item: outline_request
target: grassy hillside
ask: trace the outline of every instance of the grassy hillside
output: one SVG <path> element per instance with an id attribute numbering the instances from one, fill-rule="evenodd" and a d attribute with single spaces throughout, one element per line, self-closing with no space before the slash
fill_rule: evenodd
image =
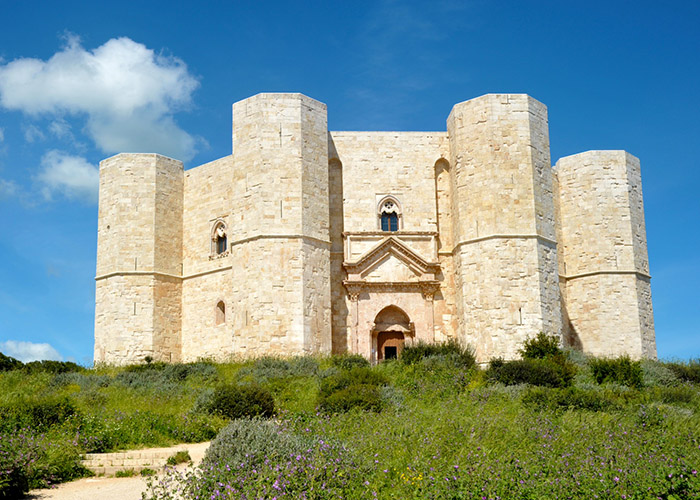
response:
<path id="1" fill-rule="evenodd" d="M 446 498 L 648 498 L 679 499 L 700 497 L 700 387 L 700 364 L 587 359 L 579 353 L 549 350 L 543 338 L 519 361 L 510 364 L 496 359 L 487 370 L 477 368 L 468 354 L 454 346 L 408 350 L 401 361 L 390 361 L 371 368 L 356 357 L 269 359 L 219 364 L 206 362 L 178 365 L 148 364 L 117 369 L 102 367 L 57 373 L 61 366 L 9 366 L 0 375 L 0 498 L 11 498 L 20 491 L 85 475 L 78 462 L 80 453 L 209 440 L 219 435 L 203 467 L 185 478 L 173 473 L 151 485 L 149 498 L 170 499 L 178 484 L 192 498 Z M 264 417 L 230 419 L 248 407 Z M 268 416 L 267 404 L 274 404 L 274 416 Z"/>

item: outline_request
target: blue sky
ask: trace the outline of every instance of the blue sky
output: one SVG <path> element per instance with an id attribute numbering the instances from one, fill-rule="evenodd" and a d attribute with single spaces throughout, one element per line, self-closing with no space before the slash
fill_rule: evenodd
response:
<path id="1" fill-rule="evenodd" d="M 552 160 L 589 149 L 624 149 L 641 158 L 646 220 L 658 351 L 661 358 L 699 358 L 700 266 L 700 3 L 694 0 L 657 2 L 588 1 L 280 2 L 80 2 L 20 2 L 1 0 L 0 29 L 0 351 L 26 360 L 45 357 L 91 364 L 93 344 L 97 163 L 119 151 L 158 152 L 182 159 L 189 168 L 231 153 L 231 103 L 262 91 L 301 92 L 328 104 L 330 130 L 445 130 L 445 120 L 453 104 L 488 93 L 528 93 L 548 106 Z"/>

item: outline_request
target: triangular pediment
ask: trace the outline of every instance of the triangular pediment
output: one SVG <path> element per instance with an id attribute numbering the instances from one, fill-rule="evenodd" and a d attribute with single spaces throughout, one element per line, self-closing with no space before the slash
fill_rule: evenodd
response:
<path id="1" fill-rule="evenodd" d="M 402 259 L 391 253 L 387 253 L 382 258 L 365 268 L 359 273 L 359 277 L 364 280 L 371 281 L 396 281 L 400 282 L 413 281 L 418 281 L 423 274 L 416 266 L 410 266 L 406 260 Z"/>
<path id="2" fill-rule="evenodd" d="M 349 274 L 365 276 L 384 267 L 386 271 L 408 268 L 412 274 L 419 278 L 429 273 L 433 274 L 437 272 L 440 264 L 427 261 L 395 237 L 391 236 L 383 240 L 360 257 L 357 261 L 343 263 Z"/>

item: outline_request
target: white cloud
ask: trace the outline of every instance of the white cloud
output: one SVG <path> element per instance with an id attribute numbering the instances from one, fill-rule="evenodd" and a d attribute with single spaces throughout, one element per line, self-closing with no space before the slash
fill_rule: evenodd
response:
<path id="1" fill-rule="evenodd" d="M 46 138 L 44 134 L 36 125 L 30 125 L 24 128 L 24 134 L 25 140 L 29 143 L 33 143 L 37 141 L 42 141 Z"/>
<path id="2" fill-rule="evenodd" d="M 0 143 L 4 141 L 4 130 L 1 126 L 0 129 Z"/>
<path id="3" fill-rule="evenodd" d="M 12 181 L 8 181 L 0 178 L 0 200 L 13 196 L 18 190 L 17 185 Z"/>
<path id="4" fill-rule="evenodd" d="M 15 358 L 21 361 L 26 362 L 41 360 L 62 360 L 62 357 L 57 350 L 47 343 L 35 343 L 24 341 L 19 341 L 9 340 L 4 342 L 0 342 L 0 351 L 7 355 Z"/>
<path id="5" fill-rule="evenodd" d="M 0 66 L 0 105 L 7 109 L 21 111 L 30 115 L 51 114 L 60 116 L 64 114 L 87 115 L 87 131 L 99 148 L 106 152 L 156 152 L 187 160 L 195 154 L 195 139 L 176 125 L 171 114 L 190 104 L 192 92 L 197 88 L 198 82 L 189 72 L 184 62 L 177 58 L 161 55 L 141 44 L 124 37 L 110 40 L 103 45 L 91 51 L 84 49 L 76 37 L 70 37 L 65 47 L 46 61 L 29 58 L 18 59 Z"/>
<path id="6" fill-rule="evenodd" d="M 51 199 L 54 193 L 59 192 L 70 198 L 78 198 L 94 203 L 97 199 L 99 180 L 99 172 L 97 168 L 82 157 L 70 155 L 64 152 L 53 150 L 45 154 L 41 159 L 42 169 L 35 178 L 43 185 L 42 192 L 47 199 Z"/>
<path id="7" fill-rule="evenodd" d="M 72 138 L 71 128 L 67 121 L 61 118 L 53 121 L 49 126 L 49 131 L 56 137 L 60 139 L 66 137 Z"/>

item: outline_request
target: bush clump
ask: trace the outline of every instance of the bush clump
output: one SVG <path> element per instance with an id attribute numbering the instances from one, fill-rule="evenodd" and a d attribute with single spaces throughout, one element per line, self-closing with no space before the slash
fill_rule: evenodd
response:
<path id="1" fill-rule="evenodd" d="M 641 360 L 641 365 L 643 376 L 643 384 L 647 387 L 673 387 L 678 385 L 679 381 L 674 371 L 668 368 L 665 364 L 655 360 L 647 359 Z"/>
<path id="2" fill-rule="evenodd" d="M 30 428 L 36 430 L 44 431 L 53 426 L 59 425 L 74 416 L 78 414 L 78 410 L 72 401 L 66 398 L 23 401 L 24 402 L 0 406 L 0 429 L 9 432 L 23 428 Z"/>
<path id="3" fill-rule="evenodd" d="M 23 369 L 31 374 L 36 373 L 50 373 L 55 374 L 73 372 L 80 372 L 85 371 L 85 368 L 73 362 L 67 361 L 41 360 L 43 361 L 32 361 L 24 364 Z"/>
<path id="4" fill-rule="evenodd" d="M 522 396 L 522 402 L 527 405 L 531 405 L 542 408 L 572 410 L 602 411 L 607 410 L 615 406 L 613 402 L 611 401 L 598 391 L 581 389 L 573 387 L 569 387 L 561 389 L 555 389 L 540 387 L 532 387 Z"/>
<path id="5" fill-rule="evenodd" d="M 355 384 L 339 390 L 321 398 L 320 403 L 321 409 L 328 413 L 341 413 L 346 412 L 354 408 L 367 411 L 374 411 L 379 412 L 382 408 L 382 395 L 380 387 L 364 384 Z"/>
<path id="6" fill-rule="evenodd" d="M 248 417 L 263 417 L 268 418 L 274 415 L 275 411 L 274 400 L 270 391 L 260 386 L 254 385 L 221 385 L 215 388 L 208 406 L 208 412 L 229 419 L 236 419 Z"/>
<path id="7" fill-rule="evenodd" d="M 700 359 L 693 360 L 689 360 L 687 363 L 679 362 L 671 362 L 665 363 L 665 366 L 673 372 L 679 380 L 696 384 L 700 384 Z"/>
<path id="8" fill-rule="evenodd" d="M 71 480 L 90 473 L 81 465 L 79 452 L 73 443 L 63 440 L 50 439 L 45 436 L 36 434 L 33 429 L 25 428 L 16 432 L 8 433 L 0 432 L 0 499 L 13 499 L 22 498 L 27 491 L 34 488 L 45 488 L 55 483 Z"/>
<path id="9" fill-rule="evenodd" d="M 643 384 L 643 374 L 640 362 L 631 360 L 628 356 L 623 356 L 616 358 L 594 358 L 589 361 L 589 365 L 594 379 L 598 384 L 609 383 L 609 382 L 618 383 L 630 387 L 640 388 Z"/>
<path id="10" fill-rule="evenodd" d="M 348 370 L 343 370 L 328 376 L 322 380 L 319 396 L 319 407 L 327 413 L 335 413 L 346 412 L 353 408 L 372 411 L 380 411 L 382 407 L 382 394 L 380 388 L 387 385 L 388 381 L 385 376 L 367 367 L 355 367 Z"/>
<path id="11" fill-rule="evenodd" d="M 190 454 L 187 450 L 181 450 L 167 458 L 167 462 L 166 460 L 167 465 L 175 466 L 182 463 L 186 463 L 192 461 Z"/>
<path id="12" fill-rule="evenodd" d="M 241 368 L 238 373 L 238 378 L 247 378 L 259 382 L 285 378 L 290 377 L 315 376 L 319 368 L 319 364 L 317 360 L 309 356 L 298 357 L 287 359 L 268 356 L 260 358 L 249 364 Z"/>
<path id="13" fill-rule="evenodd" d="M 220 431 L 207 450 L 203 462 L 204 466 L 229 465 L 232 469 L 241 464 L 251 465 L 269 460 L 274 463 L 275 460 L 285 459 L 302 452 L 309 447 L 309 442 L 300 436 L 282 430 L 279 425 L 271 421 L 256 419 L 242 418 L 234 420 Z"/>
<path id="14" fill-rule="evenodd" d="M 6 355 L 0 352 L 0 372 L 13 370 L 21 368 L 23 366 L 22 362 L 12 357 Z"/>
<path id="15" fill-rule="evenodd" d="M 339 369 L 344 370 L 349 370 L 356 367 L 369 367 L 370 365 L 368 360 L 361 355 L 357 354 L 346 354 L 342 355 L 331 356 L 331 362 L 333 366 Z"/>
<path id="16" fill-rule="evenodd" d="M 561 363 L 551 359 L 526 359 L 507 361 L 498 358 L 491 361 L 486 374 L 487 379 L 507 385 L 529 384 L 534 386 L 555 387 L 566 387 L 571 385 L 575 372 L 574 367 L 567 363 Z"/>
<path id="17" fill-rule="evenodd" d="M 536 337 L 526 340 L 523 344 L 522 348 L 518 351 L 524 359 L 544 359 L 557 357 L 563 355 L 563 351 L 560 347 L 560 342 L 556 337 L 548 335 L 543 332 L 539 332 Z"/>
<path id="18" fill-rule="evenodd" d="M 205 380 L 209 380 L 217 376 L 217 371 L 214 364 L 208 361 L 198 361 L 191 363 L 175 363 L 153 362 L 126 366 L 120 374 L 116 378 L 127 382 L 138 378 L 127 374 L 141 373 L 150 374 L 149 379 L 168 382 L 180 382 L 192 377 L 198 377 Z"/>
<path id="19" fill-rule="evenodd" d="M 441 343 L 429 343 L 419 342 L 414 345 L 405 347 L 402 352 L 401 357 L 404 364 L 411 365 L 420 362 L 422 359 L 434 356 L 440 356 L 451 357 L 457 360 L 460 366 L 467 369 L 471 368 L 476 364 L 476 359 L 473 351 L 469 346 L 465 347 L 461 346 L 456 340 L 452 339 L 447 342 Z"/>

